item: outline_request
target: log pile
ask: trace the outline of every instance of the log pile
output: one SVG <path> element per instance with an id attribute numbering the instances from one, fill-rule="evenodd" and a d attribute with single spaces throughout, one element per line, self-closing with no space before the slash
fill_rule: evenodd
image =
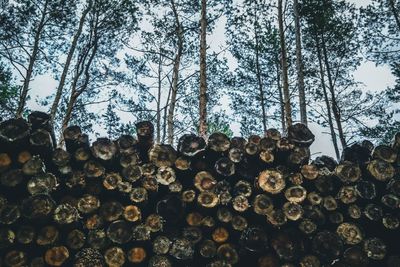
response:
<path id="1" fill-rule="evenodd" d="M 193 134 L 181 135 L 176 149 L 169 145 L 153 143 L 154 127 L 149 121 L 136 124 L 136 137 L 124 135 L 115 140 L 99 138 L 90 144 L 88 135 L 75 125 L 64 130 L 65 148 L 55 148 L 55 140 L 48 114 L 34 111 L 27 119 L 10 119 L 0 123 L 0 266 L 148 266 L 153 267 L 166 266 L 308 266 L 400 266 L 399 226 L 400 212 L 400 133 L 395 136 L 393 144 L 374 146 L 370 141 L 364 141 L 345 148 L 340 163 L 325 155 L 310 160 L 310 147 L 315 137 L 302 123 L 290 126 L 286 137 L 274 129 L 269 129 L 264 136 L 253 135 L 246 139 L 239 137 L 228 138 L 224 133 L 212 133 L 207 141 Z"/>

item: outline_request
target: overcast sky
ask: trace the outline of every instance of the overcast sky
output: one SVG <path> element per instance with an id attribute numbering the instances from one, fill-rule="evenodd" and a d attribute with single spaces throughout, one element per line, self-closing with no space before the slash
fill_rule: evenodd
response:
<path id="1" fill-rule="evenodd" d="M 363 83 L 366 91 L 380 91 L 390 86 L 394 85 L 394 77 L 392 76 L 388 67 L 378 66 L 371 62 L 364 62 L 357 70 L 354 74 L 356 80 Z M 28 104 L 29 108 L 39 110 L 47 111 L 38 105 L 35 100 L 38 96 L 43 97 L 52 94 L 57 86 L 57 82 L 48 75 L 44 75 L 36 77 L 31 84 L 32 88 L 31 93 L 32 97 Z M 310 128 L 316 136 L 316 140 L 311 148 L 312 153 L 314 156 L 324 154 L 334 156 L 334 151 L 330 140 L 330 136 L 325 133 L 329 130 L 324 129 L 317 125 L 311 123 Z M 224 24 L 220 23 L 215 32 L 212 36 L 209 36 L 208 41 L 212 49 L 219 50 L 221 46 L 225 43 L 224 34 Z M 370 0 L 348 0 L 349 2 L 353 2 L 358 7 L 369 4 Z M 222 98 L 222 108 L 229 111 L 229 107 L 228 98 Z M 235 135 L 239 135 L 240 133 L 238 124 L 234 124 L 231 126 Z M 104 135 L 104 132 L 100 132 L 100 135 Z M 232 60 L 228 61 L 234 64 Z M 231 66 L 233 70 L 235 66 Z"/>

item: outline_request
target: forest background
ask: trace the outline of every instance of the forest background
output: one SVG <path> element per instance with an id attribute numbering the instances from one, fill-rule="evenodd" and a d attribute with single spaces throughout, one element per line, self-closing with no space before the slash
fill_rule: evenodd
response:
<path id="1" fill-rule="evenodd" d="M 262 135 L 268 128 L 276 128 L 284 132 L 289 124 L 296 122 L 306 123 L 318 138 L 311 148 L 314 157 L 320 153 L 338 157 L 343 147 L 366 138 L 378 143 L 389 142 L 394 133 L 400 130 L 399 114 L 400 110 L 400 2 L 396 0 L 201 0 L 25 0 L 4 1 L 0 2 L 0 115 L 2 119 L 25 116 L 32 110 L 50 112 L 58 136 L 67 125 L 78 125 L 93 138 L 100 136 L 116 137 L 125 133 L 134 134 L 134 122 L 150 119 L 154 124 L 157 142 L 174 144 L 182 133 L 194 132 L 204 136 L 215 131 L 247 137 L 252 134 Z"/>

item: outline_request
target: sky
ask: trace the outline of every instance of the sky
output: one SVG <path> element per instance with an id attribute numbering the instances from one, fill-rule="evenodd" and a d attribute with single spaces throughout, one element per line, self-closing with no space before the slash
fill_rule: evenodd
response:
<path id="1" fill-rule="evenodd" d="M 393 86 L 395 82 L 389 68 L 385 66 L 375 66 L 375 64 L 371 62 L 363 62 L 355 72 L 354 75 L 356 81 L 363 83 L 366 91 L 379 91 L 383 90 L 389 86 Z M 58 83 L 50 75 L 41 75 L 36 77 L 31 83 L 31 98 L 28 102 L 29 109 L 47 111 L 35 102 L 38 97 L 44 97 L 53 93 Z M 311 152 L 313 157 L 324 154 L 334 157 L 334 150 L 327 130 L 315 124 L 311 123 L 309 126 L 312 132 L 316 135 L 316 139 L 311 148 Z M 208 41 L 212 50 L 218 51 L 225 42 L 224 33 L 224 23 L 220 23 L 213 34 L 208 37 Z M 347 0 L 353 3 L 358 7 L 366 5 L 372 1 L 369 0 Z M 229 101 L 227 97 L 223 97 L 221 105 L 223 109 L 230 113 L 229 106 Z M 235 135 L 240 135 L 239 124 L 233 123 L 231 127 Z M 235 68 L 235 62 L 228 56 L 228 61 L 231 65 L 231 69 Z M 102 132 L 101 128 L 95 128 L 99 135 L 105 135 L 104 131 Z"/>

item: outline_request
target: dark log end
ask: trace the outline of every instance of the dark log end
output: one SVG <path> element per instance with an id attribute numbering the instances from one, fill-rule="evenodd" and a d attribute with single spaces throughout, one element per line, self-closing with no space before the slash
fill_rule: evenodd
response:
<path id="1" fill-rule="evenodd" d="M 350 161 L 356 163 L 362 164 L 365 163 L 370 160 L 371 156 L 371 154 L 368 148 L 364 147 L 357 143 L 343 149 L 341 157 L 341 161 Z"/>
<path id="2" fill-rule="evenodd" d="M 281 138 L 281 134 L 278 130 L 274 128 L 270 128 L 269 130 L 268 128 L 265 134 L 266 137 L 270 138 L 275 141 L 279 141 Z"/>
<path id="3" fill-rule="evenodd" d="M 234 163 L 228 158 L 225 157 L 221 158 L 215 163 L 215 169 L 217 173 L 225 177 L 227 177 L 232 176 L 235 172 L 235 167 Z"/>
<path id="4" fill-rule="evenodd" d="M 36 130 L 30 135 L 29 141 L 34 151 L 44 155 L 50 153 L 52 153 L 51 152 L 53 148 L 53 141 L 51 135 L 47 130 L 41 129 L 40 128 Z"/>
<path id="5" fill-rule="evenodd" d="M 291 125 L 288 129 L 288 137 L 290 141 L 291 142 L 297 145 L 302 146 L 308 146 L 308 147 L 313 143 L 315 139 L 315 135 L 311 132 L 305 124 L 299 123 L 298 123 Z"/>
<path id="6" fill-rule="evenodd" d="M 139 141 L 132 136 L 130 135 L 122 135 L 116 141 L 120 152 L 123 153 L 128 153 L 126 154 L 132 153 L 134 152 L 136 148 L 135 148 L 138 142 Z"/>
<path id="7" fill-rule="evenodd" d="M 117 145 L 114 142 L 107 138 L 98 138 L 92 145 L 91 150 L 94 157 L 104 161 L 108 161 L 113 159 L 117 153 L 118 151 Z"/>
<path id="8" fill-rule="evenodd" d="M 331 171 L 333 171 L 336 167 L 338 163 L 337 162 L 334 158 L 327 156 L 320 156 L 316 158 L 311 162 L 315 165 L 320 168 L 325 167 L 329 169 Z"/>
<path id="9" fill-rule="evenodd" d="M 65 141 L 72 140 L 78 140 L 79 137 L 82 133 L 81 128 L 78 126 L 74 125 L 66 128 L 63 132 L 63 136 Z"/>
<path id="10" fill-rule="evenodd" d="M 139 139 L 144 138 L 151 138 L 152 140 L 154 133 L 154 125 L 149 121 L 143 121 L 136 123 L 135 128 L 136 126 L 136 132 Z"/>
<path id="11" fill-rule="evenodd" d="M 51 116 L 47 113 L 39 111 L 32 111 L 28 116 L 28 122 L 31 124 L 32 128 L 32 129 L 36 129 L 41 128 L 48 130 L 52 129 L 51 122 Z"/>
<path id="12" fill-rule="evenodd" d="M 230 146 L 230 141 L 228 137 L 223 133 L 221 133 L 217 132 L 210 135 L 208 139 L 208 147 L 212 150 L 216 152 L 224 152 L 228 150 Z"/>
<path id="13" fill-rule="evenodd" d="M 53 152 L 52 157 L 52 161 L 55 165 L 59 167 L 67 165 L 69 162 L 71 157 L 69 153 L 65 150 L 61 148 L 56 148 Z"/>
<path id="14" fill-rule="evenodd" d="M 372 153 L 372 157 L 375 159 L 380 159 L 385 161 L 389 163 L 393 163 L 396 162 L 398 155 L 397 156 L 397 151 L 393 148 L 389 146 L 385 145 L 379 145 L 375 147 Z"/>
<path id="15" fill-rule="evenodd" d="M 177 153 L 174 148 L 170 145 L 160 144 L 156 144 L 150 149 L 149 154 L 149 159 L 152 163 L 158 167 L 169 167 L 173 165 L 174 164 L 177 157 Z"/>
<path id="16" fill-rule="evenodd" d="M 231 139 L 231 146 L 229 147 L 234 148 L 235 148 L 239 149 L 244 150 L 246 143 L 247 145 L 247 140 L 245 138 L 241 137 L 234 137 L 232 138 Z"/>
<path id="17" fill-rule="evenodd" d="M 19 119 L 11 119 L 4 121 L 0 123 L 0 142 L 8 143 L 12 143 L 20 141 L 28 137 L 30 131 L 30 127 L 28 123 L 23 119 L 21 118 L 17 118 Z"/>
<path id="18" fill-rule="evenodd" d="M 186 134 L 179 138 L 178 145 L 178 151 L 183 155 L 190 157 L 192 157 L 201 152 L 205 150 L 206 144 L 205 140 L 201 137 L 197 136 L 193 134 Z"/>

